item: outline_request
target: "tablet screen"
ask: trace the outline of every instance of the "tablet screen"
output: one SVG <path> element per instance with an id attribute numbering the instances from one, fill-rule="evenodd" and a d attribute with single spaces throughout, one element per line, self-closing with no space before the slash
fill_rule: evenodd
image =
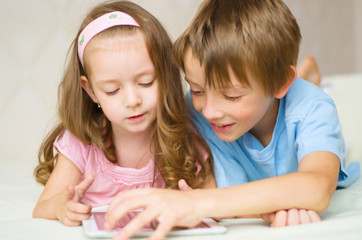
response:
<path id="1" fill-rule="evenodd" d="M 118 222 L 114 229 L 114 230 L 118 231 L 128 224 L 138 213 L 139 212 L 129 212 Z M 104 212 L 94 212 L 93 214 L 94 218 L 99 230 L 106 230 L 104 229 L 105 215 L 106 213 Z M 142 231 L 152 231 L 157 227 L 157 223 L 158 222 L 154 221 L 152 223 L 147 225 L 142 228 Z"/>
<path id="2" fill-rule="evenodd" d="M 118 222 L 114 229 L 114 230 L 118 231 L 128 224 L 138 213 L 139 212 L 130 212 Z M 105 212 L 93 212 L 93 215 L 96 223 L 99 230 L 104 230 Z M 140 230 L 142 231 L 152 231 L 156 229 L 158 224 L 157 221 L 152 221 L 151 223 L 145 226 Z M 207 228 L 209 227 L 206 223 L 202 222 L 196 226 L 192 228 L 183 228 L 179 227 L 172 229 L 175 230 L 188 229 Z"/>
<path id="3" fill-rule="evenodd" d="M 109 238 L 113 237 L 116 233 L 129 223 L 133 218 L 143 210 L 137 210 L 130 212 L 118 222 L 114 230 L 110 231 L 106 231 L 104 228 L 105 215 L 108 208 L 108 206 L 100 206 L 92 209 L 92 215 L 90 219 L 82 220 L 84 231 L 87 237 L 92 238 Z M 168 236 L 179 236 L 209 234 L 218 234 L 223 233 L 227 230 L 225 227 L 218 224 L 217 222 L 210 218 L 205 218 L 201 223 L 194 227 L 190 228 L 173 228 L 168 234 Z M 157 221 L 153 221 L 142 229 L 137 232 L 134 236 L 137 237 L 145 237 L 150 236 L 157 227 Z"/>

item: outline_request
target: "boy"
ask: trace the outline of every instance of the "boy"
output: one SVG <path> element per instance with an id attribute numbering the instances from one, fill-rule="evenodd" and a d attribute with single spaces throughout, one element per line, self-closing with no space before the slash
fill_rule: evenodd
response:
<path id="1" fill-rule="evenodd" d="M 172 226 L 191 226 L 197 223 L 204 217 L 229 217 L 237 215 L 260 214 L 286 209 L 300 210 L 297 219 L 282 218 L 289 225 L 313 221 L 313 214 L 305 209 L 321 212 L 327 209 L 330 199 L 336 188 L 338 180 L 344 180 L 348 177 L 344 169 L 345 160 L 343 136 L 334 103 L 320 88 L 297 77 L 295 65 L 297 61 L 301 36 L 296 20 L 282 0 L 205 0 L 190 26 L 177 40 L 174 47 L 175 58 L 185 73 L 185 79 L 189 84 L 194 108 L 193 117 L 196 125 L 207 141 L 213 153 L 217 183 L 222 189 L 199 190 L 183 192 L 151 189 L 121 193 L 113 202 L 107 215 L 109 227 L 129 209 L 144 208 L 145 210 L 120 233 L 128 238 L 137 228 L 153 219 L 157 219 L 160 223 L 155 234 L 156 238 L 163 237 Z"/>

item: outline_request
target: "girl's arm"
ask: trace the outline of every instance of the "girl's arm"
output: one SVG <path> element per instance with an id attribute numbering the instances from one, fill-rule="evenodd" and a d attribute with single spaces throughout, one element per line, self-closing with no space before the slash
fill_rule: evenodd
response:
<path id="1" fill-rule="evenodd" d="M 314 152 L 306 156 L 300 163 L 298 172 L 270 178 L 222 189 L 197 189 L 193 191 L 179 191 L 160 189 L 147 189 L 126 191 L 118 194 L 111 204 L 106 215 L 106 228 L 111 229 L 119 219 L 123 217 L 129 210 L 143 207 L 144 211 L 131 221 L 119 234 L 120 236 L 129 237 L 144 225 L 156 218 L 160 223 L 154 234 L 158 237 L 164 237 L 172 226 L 193 226 L 200 222 L 204 217 L 228 217 L 238 215 L 260 214 L 273 212 L 285 209 L 309 209 L 318 212 L 322 212 L 328 207 L 330 199 L 336 187 L 340 163 L 337 156 L 328 152 Z"/>
<path id="2" fill-rule="evenodd" d="M 33 211 L 33 218 L 57 219 L 69 226 L 76 226 L 81 224 L 81 221 L 90 217 L 90 207 L 80 202 L 84 195 L 84 194 L 93 182 L 95 176 L 90 175 L 81 182 L 82 174 L 78 168 L 66 157 L 62 154 L 60 152 L 57 158 L 55 167 Z"/>

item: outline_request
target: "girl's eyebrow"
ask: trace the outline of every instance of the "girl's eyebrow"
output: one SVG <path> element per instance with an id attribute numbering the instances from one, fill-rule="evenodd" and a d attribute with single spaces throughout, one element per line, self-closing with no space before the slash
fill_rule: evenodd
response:
<path id="1" fill-rule="evenodd" d="M 115 79 L 102 79 L 100 80 L 96 80 L 96 84 L 99 85 L 104 85 L 113 83 L 117 83 L 119 81 Z"/>
<path id="2" fill-rule="evenodd" d="M 149 69 L 138 73 L 135 75 L 135 79 L 139 78 L 143 76 L 152 75 L 156 75 L 156 74 L 155 70 L 151 69 Z"/>
<path id="3" fill-rule="evenodd" d="M 155 72 L 151 69 L 148 70 L 147 70 L 137 73 L 134 77 L 134 79 L 138 79 L 144 76 L 146 76 L 150 75 L 155 76 Z M 109 84 L 113 83 L 117 83 L 120 81 L 117 79 L 98 79 L 97 81 L 96 79 L 96 84 L 101 85 Z"/>

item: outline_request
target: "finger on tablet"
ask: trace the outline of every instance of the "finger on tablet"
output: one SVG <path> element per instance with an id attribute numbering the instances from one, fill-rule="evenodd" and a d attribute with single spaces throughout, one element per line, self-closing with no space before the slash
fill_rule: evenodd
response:
<path id="1" fill-rule="evenodd" d="M 111 230 L 116 224 L 119 221 L 129 212 L 137 209 L 144 208 L 147 203 L 147 199 L 138 197 L 132 197 L 128 198 L 120 199 L 116 202 L 112 202 L 107 211 L 105 217 L 105 226 L 104 226 L 107 230 Z"/>
<path id="2" fill-rule="evenodd" d="M 124 202 L 134 202 L 134 200 L 141 199 L 142 199 L 146 196 L 145 195 L 149 193 L 151 188 L 147 188 L 143 189 L 134 189 L 121 192 L 117 194 L 110 204 L 107 212 L 111 212 L 115 209 L 124 204 Z"/>
<path id="3" fill-rule="evenodd" d="M 164 220 L 160 222 L 159 223 L 155 231 L 150 237 L 148 240 L 160 240 L 165 238 L 167 234 L 171 231 L 174 224 L 172 220 L 171 222 L 170 218 L 169 220 L 165 221 Z"/>
<path id="4" fill-rule="evenodd" d="M 116 236 L 118 236 L 114 239 L 127 239 L 133 236 L 134 235 L 145 226 L 149 224 L 158 217 L 154 214 L 157 212 L 150 210 L 146 210 L 140 213 L 135 217 L 124 227 L 122 229 Z"/>

